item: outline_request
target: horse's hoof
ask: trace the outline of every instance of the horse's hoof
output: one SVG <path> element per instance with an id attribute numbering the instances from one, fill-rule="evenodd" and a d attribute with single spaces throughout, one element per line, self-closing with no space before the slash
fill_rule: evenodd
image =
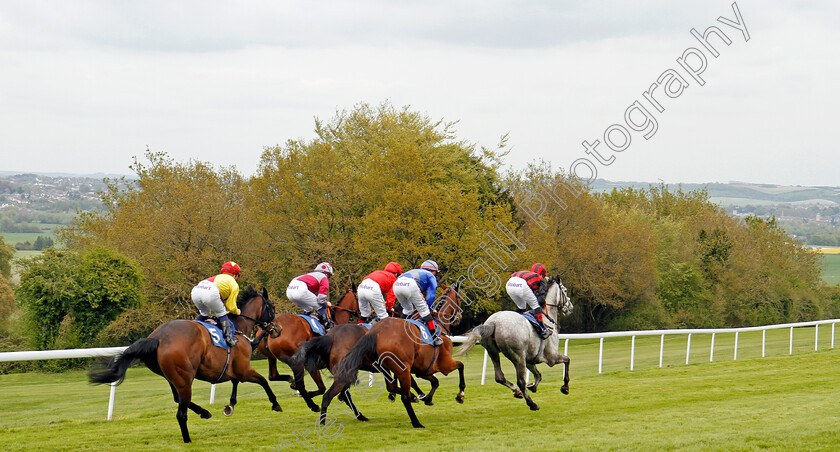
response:
<path id="1" fill-rule="evenodd" d="M 414 428 L 426 428 L 423 425 L 418 422 L 412 424 Z"/>
<path id="2" fill-rule="evenodd" d="M 224 407 L 223 411 L 224 415 L 229 417 L 230 416 L 233 414 L 233 407 L 229 405 L 228 405 Z"/>
<path id="3" fill-rule="evenodd" d="M 536 404 L 534 404 L 529 406 L 530 410 L 535 411 L 537 411 L 541 408 Z"/>
<path id="4" fill-rule="evenodd" d="M 390 393 L 388 397 L 388 399 L 392 402 L 394 402 L 396 397 L 397 396 L 393 393 Z"/>
<path id="5" fill-rule="evenodd" d="M 526 386 L 526 389 L 532 391 L 530 392 L 536 393 L 537 391 L 537 387 L 535 384 L 531 384 Z"/>
<path id="6" fill-rule="evenodd" d="M 426 400 L 428 401 L 424 401 L 425 405 L 429 406 L 433 406 L 434 404 L 432 400 Z"/>
<path id="7" fill-rule="evenodd" d="M 212 417 L 212 415 L 209 411 L 205 411 L 199 416 L 203 419 L 208 419 Z"/>
<path id="8" fill-rule="evenodd" d="M 455 400 L 456 400 L 457 403 L 462 404 L 464 403 L 464 395 L 462 394 L 458 394 L 460 395 L 457 395 Z"/>
<path id="9" fill-rule="evenodd" d="M 312 412 L 320 412 L 320 407 L 316 406 L 317 405 L 313 405 L 309 407 Z"/>
<path id="10" fill-rule="evenodd" d="M 563 386 L 562 388 L 561 386 L 561 393 L 568 395 L 569 393 L 569 388 L 567 386 Z"/>
<path id="11" fill-rule="evenodd" d="M 523 394 L 519 391 L 515 391 L 513 395 L 514 395 L 514 397 L 519 399 L 523 398 Z"/>
<path id="12" fill-rule="evenodd" d="M 411 394 L 411 398 L 410 399 L 411 403 L 418 403 L 419 401 L 419 399 L 413 394 Z"/>
<path id="13" fill-rule="evenodd" d="M 366 422 L 370 420 L 369 419 L 363 415 L 359 414 L 361 415 L 357 416 L 357 420 Z"/>
<path id="14" fill-rule="evenodd" d="M 277 412 L 281 412 L 283 411 L 280 405 L 274 405 L 273 407 L 272 405 L 272 410 Z"/>

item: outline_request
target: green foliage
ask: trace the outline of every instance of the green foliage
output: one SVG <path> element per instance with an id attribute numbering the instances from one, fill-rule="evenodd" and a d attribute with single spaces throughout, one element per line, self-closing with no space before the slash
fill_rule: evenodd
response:
<path id="1" fill-rule="evenodd" d="M 0 276 L 1 276 L 7 279 L 11 276 L 11 261 L 14 256 L 15 251 L 14 248 L 4 243 L 3 236 L 0 236 Z"/>
<path id="2" fill-rule="evenodd" d="M 126 309 L 137 306 L 142 299 L 141 292 L 142 280 L 137 263 L 111 250 L 101 247 L 96 247 L 84 252 L 47 250 L 42 255 L 23 261 L 20 282 L 16 294 L 26 311 L 32 331 L 33 345 L 39 349 L 47 349 L 60 346 L 73 348 L 93 344 L 93 339 L 99 331 Z"/>

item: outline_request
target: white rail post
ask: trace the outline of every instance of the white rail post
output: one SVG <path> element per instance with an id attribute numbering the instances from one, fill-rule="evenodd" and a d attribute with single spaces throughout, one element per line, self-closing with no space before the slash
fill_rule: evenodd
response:
<path id="1" fill-rule="evenodd" d="M 831 347 L 833 350 L 834 346 L 835 328 L 836 322 L 832 322 L 831 335 Z"/>
<path id="2" fill-rule="evenodd" d="M 110 384 L 110 395 L 108 408 L 107 419 L 108 421 L 112 420 L 115 400 L 116 381 Z"/>
<path id="3" fill-rule="evenodd" d="M 633 371 L 634 369 L 635 347 L 636 336 L 634 335 L 631 340 L 631 353 L 630 370 Z"/>
<path id="4" fill-rule="evenodd" d="M 766 335 L 766 329 L 762 330 L 762 353 L 761 355 L 763 359 L 765 357 L 765 353 Z"/>
<path id="5" fill-rule="evenodd" d="M 214 384 L 211 384 L 210 398 L 210 402 L 209 402 L 211 405 L 214 404 L 215 400 L 216 386 L 215 382 Z"/>
<path id="6" fill-rule="evenodd" d="M 818 350 L 818 346 L 819 328 L 819 324 L 816 324 L 815 327 L 815 345 L 814 350 L 816 351 Z"/>
<path id="7" fill-rule="evenodd" d="M 526 373 L 525 380 L 526 386 L 529 382 L 530 374 L 530 371 L 527 369 L 526 368 Z"/>
<path id="8" fill-rule="evenodd" d="M 486 349 L 485 348 L 484 353 L 483 366 L 481 380 L 481 385 L 485 385 L 486 373 L 487 363 L 488 357 L 488 353 Z"/>
<path id="9" fill-rule="evenodd" d="M 661 336 L 660 347 L 659 366 L 659 368 L 662 368 L 663 363 L 664 345 L 664 340 L 665 336 L 663 333 Z"/>
<path id="10" fill-rule="evenodd" d="M 790 331 L 789 350 L 789 354 L 792 355 L 793 349 L 793 335 L 794 327 L 790 327 Z"/>
<path id="11" fill-rule="evenodd" d="M 739 333 L 737 330 L 735 333 L 734 358 L 734 360 L 737 360 L 738 348 Z"/>
<path id="12" fill-rule="evenodd" d="M 603 349 L 604 339 L 602 336 L 600 339 L 599 357 L 598 368 L 598 373 L 600 374 L 602 373 L 603 357 Z"/>
<path id="13" fill-rule="evenodd" d="M 687 365 L 689 364 L 689 360 L 691 343 L 691 333 L 688 333 L 687 338 L 686 360 L 685 363 Z"/>
<path id="14" fill-rule="evenodd" d="M 714 357 L 714 353 L 715 335 L 717 333 L 712 333 L 711 341 L 710 362 L 713 362 Z"/>
<path id="15" fill-rule="evenodd" d="M 565 341 L 564 355 L 568 356 L 569 341 L 568 337 Z M 564 368 L 565 370 L 565 367 Z"/>

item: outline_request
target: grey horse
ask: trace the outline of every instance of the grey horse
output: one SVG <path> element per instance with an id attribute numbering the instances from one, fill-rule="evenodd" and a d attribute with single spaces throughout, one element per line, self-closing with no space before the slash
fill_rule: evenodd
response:
<path id="1" fill-rule="evenodd" d="M 550 338 L 542 340 L 527 319 L 513 311 L 502 311 L 494 313 L 482 324 L 466 334 L 467 340 L 452 356 L 463 356 L 479 342 L 487 351 L 495 367 L 495 380 L 511 389 L 517 398 L 524 398 L 531 410 L 538 410 L 539 406 L 527 394 L 525 381 L 526 367 L 535 377 L 534 383 L 527 385 L 527 389 L 536 392 L 542 377 L 535 365 L 539 363 L 546 363 L 550 366 L 560 363 L 565 363 L 564 385 L 560 388 L 563 394 L 569 394 L 569 357 L 559 353 L 559 338 L 557 332 L 557 315 L 559 307 L 564 316 L 572 312 L 573 306 L 559 277 L 551 277 L 549 281 L 549 287 L 546 297 L 545 317 L 555 326 Z M 506 379 L 501 368 L 499 353 L 503 353 L 515 366 L 517 386 Z"/>

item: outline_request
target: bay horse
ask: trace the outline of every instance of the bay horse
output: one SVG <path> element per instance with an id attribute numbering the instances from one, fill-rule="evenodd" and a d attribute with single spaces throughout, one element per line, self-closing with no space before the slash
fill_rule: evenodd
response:
<path id="1" fill-rule="evenodd" d="M 295 314 L 281 313 L 275 315 L 274 322 L 282 331 L 278 336 L 259 341 L 258 349 L 268 360 L 270 381 L 290 381 L 292 389 L 298 390 L 308 407 L 314 412 L 319 412 L 319 407 L 311 399 L 316 396 L 324 393 L 326 389 L 319 370 L 309 372 L 317 387 L 316 391 L 306 392 L 302 377 L 304 368 L 302 364 L 290 364 L 290 360 L 302 344 L 316 337 L 306 320 Z M 358 310 L 358 304 L 355 292 L 349 287 L 345 285 L 345 293 L 336 305 L 350 311 L 353 305 Z M 277 360 L 284 362 L 292 369 L 293 375 L 280 375 L 277 369 Z M 294 375 L 301 375 L 300 380 L 296 379 Z M 349 320 L 349 316 L 344 321 Z M 260 333 L 261 337 L 265 333 Z"/>
<path id="2" fill-rule="evenodd" d="M 562 362 L 565 366 L 564 385 L 560 388 L 563 394 L 569 394 L 569 357 L 559 353 L 559 339 L 557 331 L 557 316 L 559 307 L 564 316 L 570 314 L 574 308 L 559 277 L 553 277 L 549 279 L 550 285 L 546 295 L 545 316 L 554 326 L 551 336 L 543 341 L 527 319 L 520 314 L 513 311 L 500 311 L 493 314 L 482 324 L 466 334 L 467 339 L 453 356 L 463 356 L 478 343 L 484 347 L 493 362 L 496 381 L 512 390 L 516 398 L 524 398 L 530 410 L 539 410 L 539 406 L 529 396 L 525 388 L 535 393 L 542 377 L 536 367 L 537 363 L 546 363 L 551 367 Z M 514 365 L 516 372 L 516 387 L 506 379 L 502 370 L 499 356 L 502 352 Z M 535 377 L 534 383 L 526 386 L 525 381 L 526 367 Z"/>
<path id="3" fill-rule="evenodd" d="M 191 401 L 193 379 L 216 383 L 232 381 L 233 387 L 229 404 L 223 409 L 226 415 L 232 414 L 239 382 L 251 382 L 259 384 L 265 390 L 274 411 L 283 411 L 266 380 L 250 366 L 252 350 L 250 341 L 241 340 L 228 351 L 213 345 L 212 338 L 206 328 L 197 322 L 188 320 L 172 320 L 158 327 L 148 337 L 136 341 L 123 352 L 103 365 L 94 366 L 89 373 L 90 382 L 98 384 L 122 382 L 129 366 L 136 360 L 142 360 L 150 370 L 164 377 L 169 383 L 175 401 L 178 405 L 176 415 L 185 444 L 191 442 L 187 424 L 187 407 L 204 419 L 210 418 L 212 413 Z M 241 312 L 240 316 L 229 314 L 238 335 L 252 334 L 257 324 L 271 335 L 279 334 L 272 322 L 274 318 L 274 306 L 264 288 L 261 294 L 250 286 L 239 294 L 237 305 Z"/>
<path id="4" fill-rule="evenodd" d="M 433 405 L 432 398 L 440 382 L 433 374 L 440 372 L 446 375 L 457 369 L 459 373 L 459 391 L 455 398 L 458 403 L 463 403 L 465 385 L 463 363 L 452 359 L 452 340 L 441 334 L 444 344 L 438 347 L 420 342 L 416 338 L 421 337 L 418 326 L 405 320 L 396 318 L 386 318 L 376 323 L 332 369 L 336 380 L 322 398 L 320 422 L 324 423 L 328 406 L 333 398 L 340 394 L 346 402 L 349 397 L 349 387 L 356 382 L 358 369 L 375 370 L 385 373 L 390 393 L 399 392 L 404 406 L 414 428 L 423 428 L 412 407 L 411 389 L 413 380 L 412 374 L 431 382 L 433 389 L 422 399 L 426 405 Z M 457 287 L 445 288 L 444 294 L 440 298 L 452 299 L 456 303 L 460 303 Z M 453 312 L 448 318 L 453 320 L 460 317 Z M 442 305 L 450 304 L 443 301 Z"/>

